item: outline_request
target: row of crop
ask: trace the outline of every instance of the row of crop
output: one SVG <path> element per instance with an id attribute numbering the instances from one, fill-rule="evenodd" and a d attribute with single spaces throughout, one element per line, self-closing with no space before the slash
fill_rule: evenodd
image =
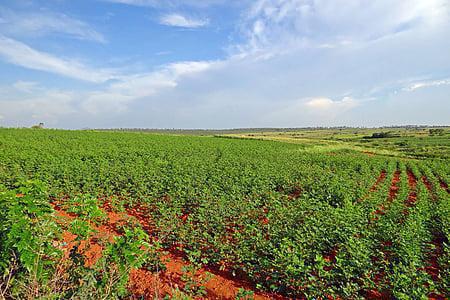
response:
<path id="1" fill-rule="evenodd" d="M 225 195 L 229 198 L 239 199 L 253 193 L 262 193 L 292 186 L 299 180 L 303 181 L 314 180 L 315 173 L 327 172 L 332 180 L 337 180 L 352 168 L 347 165 L 355 166 L 354 181 L 342 180 L 349 198 L 357 198 L 351 191 L 360 191 L 353 184 L 364 184 L 368 167 L 363 164 L 373 165 L 363 156 L 355 158 L 350 155 L 339 155 L 335 157 L 304 153 L 298 146 L 256 141 L 225 141 L 211 138 L 171 137 L 153 136 L 134 134 L 129 135 L 121 134 L 117 135 L 93 133 L 42 132 L 30 134 L 26 131 L 19 131 L 4 137 L 5 144 L 0 155 L 2 170 L 1 176 L 2 182 L 11 183 L 19 179 L 37 178 L 45 182 L 49 182 L 53 193 L 90 193 L 110 195 L 130 195 L 133 199 L 150 198 L 158 198 L 168 195 L 179 198 L 190 199 L 201 197 L 220 197 Z"/>
<path id="2" fill-rule="evenodd" d="M 362 239 L 356 238 L 367 225 L 367 217 L 364 210 L 353 205 L 356 199 L 345 194 L 346 185 L 355 177 L 351 170 L 345 169 L 346 175 L 336 176 L 326 172 L 316 173 L 315 178 L 304 177 L 300 184 L 302 192 L 299 198 L 293 199 L 282 192 L 271 192 L 260 195 L 254 195 L 234 201 L 225 197 L 220 199 L 210 198 L 197 200 L 195 204 L 187 210 L 183 210 L 185 204 L 180 199 L 166 198 L 149 202 L 155 206 L 150 217 L 160 231 L 160 236 L 167 246 L 174 243 L 184 251 L 189 259 L 245 272 L 254 281 L 269 289 L 294 296 L 303 295 L 313 296 L 322 295 L 326 289 L 331 294 L 343 294 L 354 295 L 361 288 L 355 282 L 360 276 L 358 263 L 353 265 L 360 255 L 369 257 L 370 247 L 366 248 L 366 254 L 361 255 L 360 246 Z M 323 255 L 337 245 L 343 245 L 349 249 L 341 254 L 346 257 L 340 263 L 339 273 L 328 273 L 324 271 Z M 385 166 L 382 162 L 377 169 L 367 168 L 365 175 L 372 181 L 364 180 L 364 184 L 353 193 L 360 196 L 365 194 Z M 364 262 L 370 265 L 370 258 Z M 341 286 L 333 284 L 342 282 Z"/>

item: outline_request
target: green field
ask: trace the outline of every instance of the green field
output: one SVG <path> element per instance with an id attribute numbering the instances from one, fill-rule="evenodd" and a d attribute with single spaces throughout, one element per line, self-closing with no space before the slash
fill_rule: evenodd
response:
<path id="1" fill-rule="evenodd" d="M 448 128 L 430 133 L 429 128 L 359 129 L 336 129 L 212 133 L 200 136 L 137 132 L 0 129 L 0 297 L 18 299 L 64 299 L 163 298 L 186 299 L 195 298 L 244 299 L 254 298 L 358 299 L 371 298 L 420 299 L 425 298 L 443 299 L 450 294 L 450 194 L 450 133 Z M 228 295 L 211 287 L 218 282 L 230 285 Z M 390 132 L 388 137 L 373 138 L 373 133 Z"/>

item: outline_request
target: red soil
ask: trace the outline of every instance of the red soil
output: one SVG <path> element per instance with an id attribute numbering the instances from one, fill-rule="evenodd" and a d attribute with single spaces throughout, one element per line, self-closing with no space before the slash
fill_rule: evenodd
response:
<path id="1" fill-rule="evenodd" d="M 425 266 L 422 270 L 426 271 L 433 281 L 437 283 L 441 280 L 442 269 L 439 264 L 438 259 L 442 256 L 444 251 L 443 246 L 444 241 L 445 243 L 445 236 L 441 234 L 434 233 L 432 241 L 429 244 L 431 249 L 430 250 L 425 258 Z M 444 296 L 436 293 L 431 293 L 427 299 L 440 300 L 449 299 Z"/>
<path id="2" fill-rule="evenodd" d="M 406 217 L 409 213 L 408 207 L 409 208 L 413 207 L 416 205 L 417 199 L 417 184 L 418 180 L 417 178 L 411 170 L 407 170 L 408 182 L 409 189 L 410 191 L 407 198 L 404 202 L 405 206 L 402 213 L 403 215 L 399 222 L 402 223 L 405 221 Z"/>
<path id="3" fill-rule="evenodd" d="M 385 215 L 388 204 L 392 202 L 397 196 L 399 189 L 401 171 L 397 170 L 394 174 L 391 184 L 388 197 L 388 203 L 384 203 L 380 205 L 374 213 L 375 216 L 372 217 L 371 221 L 377 221 L 379 215 Z M 365 290 L 363 293 L 365 299 L 393 299 L 392 293 L 387 290 L 376 290 L 373 289 L 369 290 Z M 380 248 L 383 255 L 383 261 L 389 261 L 392 255 L 390 248 L 393 244 L 392 241 L 385 241 L 380 243 Z M 381 270 L 373 274 L 374 282 L 378 284 L 386 281 L 386 277 L 384 271 Z M 379 260 L 376 256 L 372 257 L 372 261 L 375 262 Z M 411 184 L 413 183 L 411 180 Z"/>
<path id="4" fill-rule="evenodd" d="M 450 189 L 447 183 L 441 179 L 440 180 L 440 186 L 444 189 L 449 193 L 450 193 Z"/>
<path id="5" fill-rule="evenodd" d="M 330 271 L 333 269 L 336 262 L 336 257 L 338 253 L 339 249 L 340 248 L 336 245 L 326 254 L 323 257 L 326 262 L 331 263 L 331 264 L 332 265 L 323 267 L 324 270 L 326 271 Z"/>
<path id="6" fill-rule="evenodd" d="M 384 170 L 382 170 L 379 176 L 376 181 L 369 190 L 369 194 L 376 191 L 378 189 L 379 185 L 383 183 L 386 178 L 387 174 L 388 173 Z M 358 204 L 359 203 L 365 200 L 368 196 L 367 194 L 366 196 L 362 198 L 357 200 Z"/>
<path id="7" fill-rule="evenodd" d="M 130 274 L 129 289 L 134 295 L 146 299 L 155 299 L 155 297 L 161 298 L 167 295 L 173 296 L 177 289 L 183 289 L 185 284 L 182 278 L 184 273 L 183 268 L 189 265 L 180 258 L 172 254 L 163 257 L 164 266 L 166 266 L 166 270 L 154 273 L 142 269 L 136 270 L 132 270 Z M 251 286 L 246 282 L 241 282 L 237 280 L 231 280 L 219 274 L 213 274 L 212 277 L 207 274 L 208 271 L 202 268 L 196 272 L 192 279 L 199 286 L 200 284 L 204 286 L 206 293 L 205 299 L 235 299 L 240 287 L 248 290 L 252 290 Z M 254 299 L 284 299 L 278 296 L 254 292 Z"/>
<path id="8" fill-rule="evenodd" d="M 373 215 L 370 220 L 370 222 L 373 222 L 378 220 L 378 216 L 383 215 L 385 214 L 389 203 L 390 203 L 395 199 L 397 195 L 399 190 L 399 186 L 401 171 L 397 170 L 394 174 L 393 178 L 391 182 L 391 186 L 389 192 L 387 203 L 383 203 L 379 205 L 377 209 L 371 214 Z"/>
<path id="9" fill-rule="evenodd" d="M 387 291 L 379 292 L 381 291 L 373 290 L 369 290 L 365 292 L 364 298 L 370 300 L 389 300 L 393 299 L 392 294 Z"/>
<path id="10" fill-rule="evenodd" d="M 436 294 L 437 293 L 432 293 L 428 295 L 428 299 L 431 300 L 448 300 L 448 298 L 442 295 Z"/>
<path id="11" fill-rule="evenodd" d="M 370 190 L 370 192 L 373 192 L 377 190 L 379 185 L 386 179 L 387 173 L 385 170 L 382 170 L 377 180 L 373 185 Z"/>
<path id="12" fill-rule="evenodd" d="M 63 260 L 67 260 L 69 257 L 72 250 L 76 248 L 77 253 L 83 255 L 85 267 L 92 268 L 102 256 L 103 248 L 100 241 L 106 241 L 110 243 L 114 243 L 114 237 L 119 235 L 116 228 L 119 224 L 124 222 L 125 217 L 113 212 L 107 212 L 107 219 L 106 223 L 99 226 L 91 223 L 89 224 L 94 231 L 94 233 L 86 239 L 82 240 L 78 239 L 78 235 L 72 233 L 68 231 L 63 231 L 62 240 L 57 246 L 59 246 L 63 252 Z M 62 225 L 67 225 L 72 221 L 78 217 L 74 214 L 65 212 L 57 203 L 51 203 L 56 212 L 55 214 L 58 219 L 57 221 Z"/>
<path id="13" fill-rule="evenodd" d="M 433 280 L 434 281 L 438 281 L 439 279 L 440 267 L 438 262 L 438 258 L 443 254 L 443 247 L 444 237 L 442 236 L 435 235 L 432 240 L 430 244 L 431 246 L 432 244 L 432 251 L 431 251 L 426 259 L 426 265 L 425 270 L 430 276 Z"/>
<path id="14" fill-rule="evenodd" d="M 441 271 L 441 268 L 438 262 L 438 258 L 443 254 L 443 247 L 444 237 L 435 233 L 432 240 L 429 244 L 431 246 L 431 250 L 425 258 L 425 263 L 426 265 L 424 269 L 430 276 L 434 282 L 438 282 L 440 280 L 439 275 Z M 427 189 L 432 196 L 433 200 L 436 201 L 436 196 L 433 192 L 433 187 L 431 183 L 426 176 L 422 176 L 422 180 Z M 445 300 L 446 298 L 442 295 L 437 294 L 432 292 L 428 297 L 428 299 L 433 300 Z"/>
<path id="15" fill-rule="evenodd" d="M 173 296 L 177 287 L 181 289 L 185 286 L 182 279 L 183 273 L 182 269 L 190 265 L 183 260 L 181 254 L 175 249 L 169 249 L 169 254 L 163 257 L 163 262 L 166 268 L 156 274 L 143 269 L 138 270 L 134 270 L 130 273 L 129 290 L 136 296 L 142 296 L 146 299 L 154 299 L 155 296 L 161 297 L 167 295 Z M 286 299 L 278 295 L 259 292 L 256 291 L 250 282 L 243 278 L 233 276 L 230 272 L 222 271 L 212 268 L 200 268 L 195 274 L 193 280 L 196 282 L 201 282 L 207 293 L 206 299 L 235 299 L 237 294 L 241 288 L 254 292 L 254 299 Z M 145 227 L 151 230 L 152 227 L 148 215 L 145 214 L 146 209 L 141 207 L 140 209 L 136 209 L 128 210 L 129 214 L 133 216 Z M 207 272 L 213 274 L 212 278 L 208 278 Z"/>
<path id="16" fill-rule="evenodd" d="M 150 235 L 154 228 L 148 213 L 149 212 L 149 208 L 143 205 L 138 204 L 126 210 L 128 215 L 133 217 L 138 220 L 144 230 Z"/>
<path id="17" fill-rule="evenodd" d="M 387 198 L 391 201 L 395 199 L 397 195 L 399 190 L 399 185 L 401 172 L 402 171 L 398 170 L 394 173 L 394 176 L 392 180 L 391 185 L 389 192 L 389 197 Z"/>
<path id="18" fill-rule="evenodd" d="M 408 207 L 410 207 L 414 206 L 417 200 L 417 193 L 416 188 L 417 190 L 417 179 L 413 172 L 410 170 L 407 171 L 408 179 L 408 183 L 410 191 L 410 192 L 406 201 L 405 200 L 405 205 Z"/>
<path id="19" fill-rule="evenodd" d="M 387 290 L 378 290 L 373 289 L 369 290 L 364 290 L 364 299 L 394 299 L 391 291 Z M 385 241 L 380 243 L 379 247 L 383 255 L 382 260 L 386 262 L 390 261 L 392 257 L 392 252 L 391 248 L 393 245 L 392 241 Z M 381 269 L 376 271 L 373 275 L 373 280 L 376 285 L 378 285 L 382 283 L 386 284 L 387 282 L 385 271 Z M 377 257 L 373 255 L 372 260 L 375 263 L 381 260 Z"/>
<path id="20" fill-rule="evenodd" d="M 114 237 L 121 234 L 117 231 L 117 226 L 125 223 L 131 219 L 137 220 L 150 236 L 153 227 L 148 214 L 148 208 L 140 205 L 127 209 L 127 214 L 121 214 L 113 212 L 112 207 L 106 198 L 102 207 L 108 216 L 106 222 L 98 227 L 94 224 L 89 224 L 96 232 L 86 240 L 77 241 L 78 236 L 67 231 L 63 232 L 62 241 L 59 245 L 64 253 L 64 260 L 68 259 L 71 251 L 76 247 L 78 253 L 83 255 L 85 260 L 85 267 L 93 267 L 101 257 L 103 249 L 101 245 L 98 243 L 100 239 L 106 239 L 110 242 L 114 242 Z M 153 273 L 145 269 L 135 269 L 130 271 L 129 286 L 130 292 L 136 297 L 144 297 L 144 299 L 154 299 L 155 296 L 162 297 L 166 295 L 173 296 L 177 288 L 182 289 L 186 283 L 182 280 L 183 272 L 183 267 L 188 267 L 189 263 L 185 262 L 182 258 L 182 254 L 174 248 L 169 250 L 169 254 L 162 257 L 165 270 Z M 241 288 L 254 292 L 254 299 L 287 299 L 278 295 L 260 292 L 257 292 L 251 283 L 243 277 L 234 276 L 229 272 L 222 271 L 211 268 L 201 268 L 194 275 L 193 281 L 203 285 L 207 293 L 206 299 L 234 299 Z M 66 212 L 56 203 L 52 203 L 61 224 L 66 224 L 78 217 L 74 214 L 70 214 Z M 209 278 L 208 273 L 214 274 Z"/>
<path id="21" fill-rule="evenodd" d="M 288 195 L 290 196 L 288 196 L 290 200 L 296 199 L 299 198 L 302 192 L 301 188 L 299 187 L 295 187 L 293 191 Z"/>
<path id="22" fill-rule="evenodd" d="M 422 181 L 426 187 L 429 193 L 433 193 L 433 187 L 431 183 L 426 176 L 422 176 Z"/>

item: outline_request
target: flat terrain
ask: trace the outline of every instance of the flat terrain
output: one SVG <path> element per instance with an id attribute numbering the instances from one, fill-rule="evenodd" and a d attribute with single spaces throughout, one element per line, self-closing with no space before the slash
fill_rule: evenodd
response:
<path id="1" fill-rule="evenodd" d="M 416 298 L 445 299 L 450 293 L 450 188 L 450 128 L 344 129 L 265 130 L 221 132 L 176 132 L 74 131 L 32 129 L 0 129 L 0 299 L 66 298 L 191 299 L 313 299 L 405 299 Z"/>

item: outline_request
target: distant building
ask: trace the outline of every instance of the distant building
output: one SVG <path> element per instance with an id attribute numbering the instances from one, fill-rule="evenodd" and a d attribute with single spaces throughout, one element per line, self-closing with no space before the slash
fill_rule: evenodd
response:
<path id="1" fill-rule="evenodd" d="M 37 125 L 33 125 L 32 128 L 35 129 L 40 129 L 44 128 L 44 123 L 40 122 L 42 123 L 40 123 Z"/>

